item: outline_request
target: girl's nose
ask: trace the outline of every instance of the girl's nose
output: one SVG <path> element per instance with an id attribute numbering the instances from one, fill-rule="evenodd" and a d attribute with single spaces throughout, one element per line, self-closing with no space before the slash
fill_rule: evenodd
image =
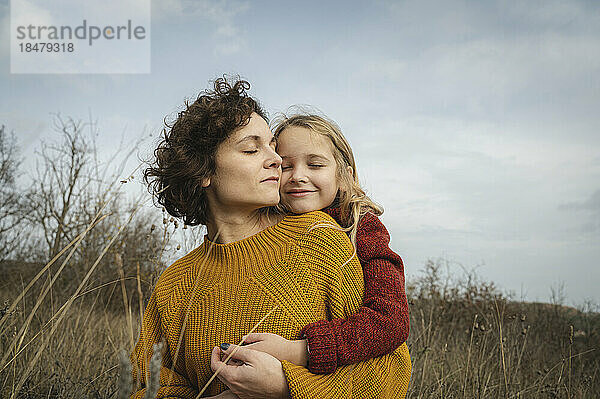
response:
<path id="1" fill-rule="evenodd" d="M 293 172 L 289 180 L 292 182 L 301 182 L 305 183 L 307 182 L 307 178 L 305 173 L 304 172 L 303 168 L 294 168 Z"/>

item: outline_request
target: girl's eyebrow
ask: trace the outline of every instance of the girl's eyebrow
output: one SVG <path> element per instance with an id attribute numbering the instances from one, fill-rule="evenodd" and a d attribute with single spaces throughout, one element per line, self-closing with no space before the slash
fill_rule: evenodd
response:
<path id="1" fill-rule="evenodd" d="M 328 161 L 329 159 L 323 155 L 317 154 L 308 154 L 307 157 L 313 159 L 319 159 L 324 161 Z"/>
<path id="2" fill-rule="evenodd" d="M 329 159 L 323 155 L 317 154 L 307 154 L 306 157 L 312 160 L 312 159 L 316 159 L 324 161 L 329 161 Z M 294 156 L 282 156 L 282 160 L 283 159 L 297 158 L 298 156 L 296 155 Z"/>

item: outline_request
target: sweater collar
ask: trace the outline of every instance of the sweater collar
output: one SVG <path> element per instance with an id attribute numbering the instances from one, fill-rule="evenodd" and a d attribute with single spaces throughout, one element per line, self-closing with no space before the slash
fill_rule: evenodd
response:
<path id="1" fill-rule="evenodd" d="M 251 274 L 265 269 L 278 262 L 286 259 L 286 243 L 298 236 L 302 229 L 301 215 L 288 215 L 278 223 L 263 230 L 251 236 L 235 242 L 226 244 L 213 243 L 206 234 L 201 247 L 208 269 L 204 270 L 208 273 L 211 268 L 218 268 L 213 272 L 220 273 L 243 275 Z"/>

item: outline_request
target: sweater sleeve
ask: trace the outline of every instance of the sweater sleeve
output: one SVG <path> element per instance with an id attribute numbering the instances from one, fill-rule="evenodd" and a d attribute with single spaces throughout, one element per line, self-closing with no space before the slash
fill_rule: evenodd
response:
<path id="1" fill-rule="evenodd" d="M 357 255 L 362 264 L 365 290 L 362 306 L 354 313 L 345 318 L 318 321 L 305 326 L 301 332 L 307 340 L 310 349 L 308 366 L 312 373 L 331 373 L 339 366 L 352 364 L 371 358 L 378 357 L 393 351 L 406 341 L 409 331 L 409 316 L 404 284 L 404 269 L 402 259 L 389 248 L 390 235 L 377 216 L 367 212 L 360 220 L 357 233 L 356 244 Z M 333 208 L 329 213 L 339 223 L 339 211 Z"/>
<path id="2" fill-rule="evenodd" d="M 163 337 L 163 327 L 159 310 L 157 305 L 156 288 L 152 293 L 143 316 L 142 326 L 139 339 L 131 355 L 131 359 L 133 366 L 132 371 L 133 381 L 135 385 L 135 390 L 130 399 L 139 399 L 143 398 L 146 392 L 146 380 L 149 373 L 149 363 L 153 353 L 153 345 L 162 341 L 165 346 L 167 341 Z M 162 363 L 159 378 L 159 387 L 156 398 L 160 399 L 167 398 L 194 399 L 198 393 L 197 389 L 182 375 L 174 370 L 170 349 L 167 347 L 163 348 Z"/>
<path id="3" fill-rule="evenodd" d="M 407 344 L 403 344 L 395 350 L 385 355 L 368 359 L 354 364 L 339 367 L 331 374 L 314 374 L 305 368 L 283 360 L 282 364 L 292 398 L 356 398 L 361 397 L 394 398 L 405 397 L 412 369 Z M 319 228 L 312 234 L 307 234 L 304 243 L 305 248 L 303 252 L 307 262 L 313 267 L 313 276 L 321 290 L 332 318 L 346 318 L 358 310 L 361 305 L 363 292 L 363 284 L 362 271 L 357 257 L 353 255 L 353 247 L 345 233 L 329 228 Z"/>

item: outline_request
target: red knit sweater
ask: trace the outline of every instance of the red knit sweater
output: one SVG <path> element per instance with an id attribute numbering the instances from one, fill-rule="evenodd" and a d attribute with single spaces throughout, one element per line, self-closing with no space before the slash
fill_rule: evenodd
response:
<path id="1" fill-rule="evenodd" d="M 337 367 L 351 364 L 390 353 L 406 341 L 409 333 L 409 319 L 408 306 L 405 291 L 404 269 L 402 258 L 389 248 L 390 235 L 377 216 L 368 212 L 359 221 L 356 239 L 357 255 L 363 268 L 365 293 L 362 307 L 347 319 L 323 320 L 309 324 L 302 329 L 301 334 L 307 339 L 309 350 L 308 369 L 314 373 L 332 373 Z M 340 208 L 329 208 L 323 210 L 340 223 Z"/>

